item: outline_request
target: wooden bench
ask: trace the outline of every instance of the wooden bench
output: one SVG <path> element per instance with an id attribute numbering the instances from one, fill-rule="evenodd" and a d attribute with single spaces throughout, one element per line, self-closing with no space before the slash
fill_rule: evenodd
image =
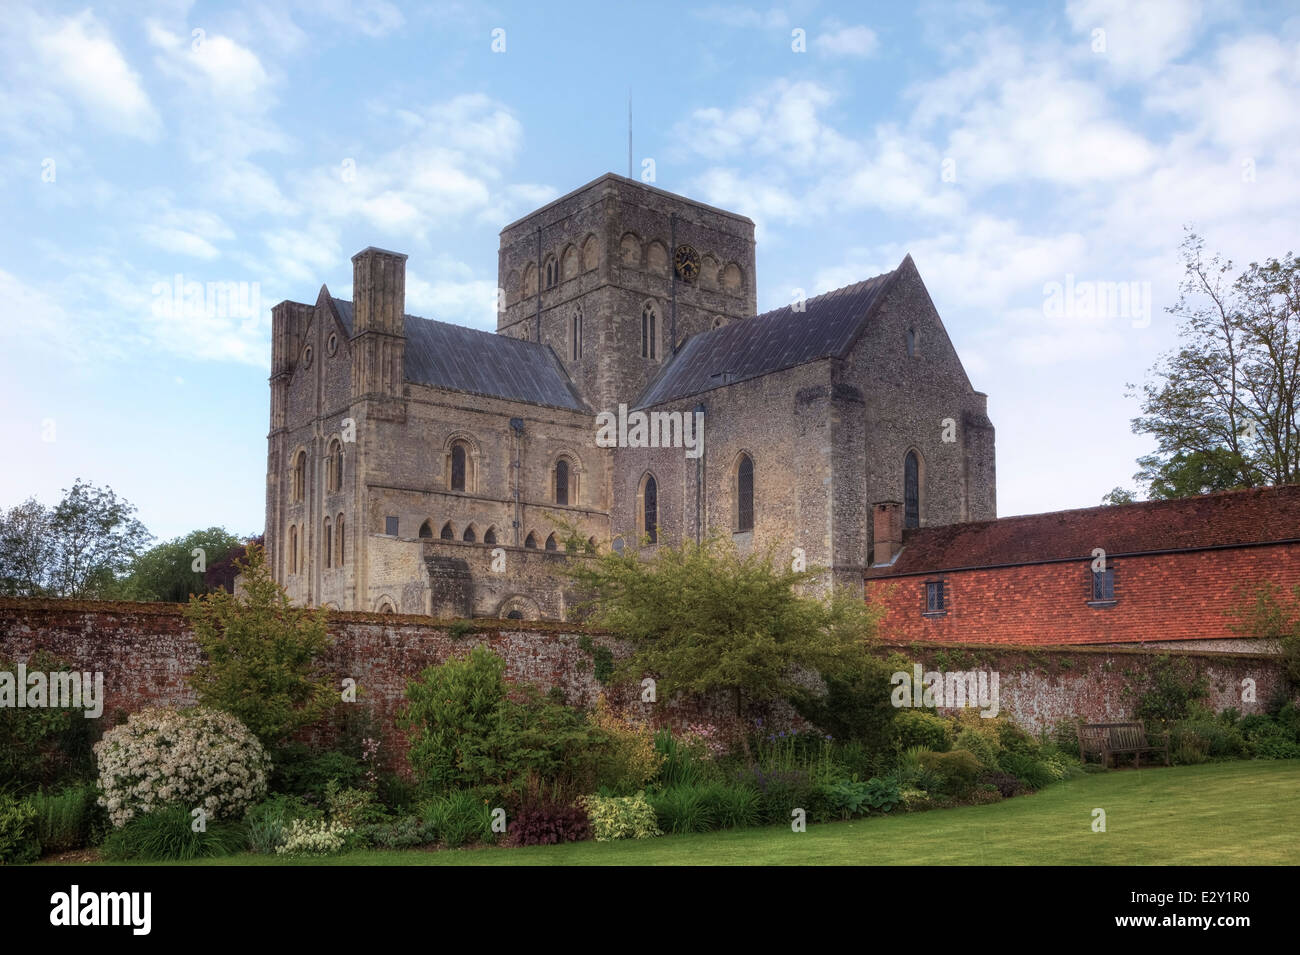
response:
<path id="1" fill-rule="evenodd" d="M 1104 766 L 1110 767 L 1112 755 L 1121 754 L 1134 754 L 1135 764 L 1140 769 L 1142 753 L 1162 753 L 1166 767 L 1170 765 L 1168 733 L 1160 734 L 1160 743 L 1150 742 L 1142 722 L 1122 722 L 1121 723 L 1079 724 L 1078 731 L 1081 760 L 1086 763 L 1090 754 L 1098 756 Z"/>

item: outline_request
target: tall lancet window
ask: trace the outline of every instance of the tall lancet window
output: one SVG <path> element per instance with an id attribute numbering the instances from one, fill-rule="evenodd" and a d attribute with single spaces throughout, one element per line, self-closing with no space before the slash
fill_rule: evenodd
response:
<path id="1" fill-rule="evenodd" d="M 575 311 L 572 320 L 572 360 L 579 360 L 582 356 L 582 312 L 580 308 Z"/>
<path id="2" fill-rule="evenodd" d="M 736 483 L 737 505 L 737 532 L 753 531 L 754 519 L 754 468 L 752 459 L 747 455 L 742 455 L 737 470 Z"/>
<path id="3" fill-rule="evenodd" d="M 647 304 L 643 307 L 642 322 L 642 358 L 657 359 L 657 318 L 655 307 L 651 304 Z"/>
<path id="4" fill-rule="evenodd" d="M 910 450 L 905 459 L 904 490 L 904 528 L 919 528 L 919 462 L 916 452 Z"/>

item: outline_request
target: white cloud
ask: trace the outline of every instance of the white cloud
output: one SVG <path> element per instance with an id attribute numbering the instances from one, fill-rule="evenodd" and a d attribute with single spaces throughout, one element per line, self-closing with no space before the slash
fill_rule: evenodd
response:
<path id="1" fill-rule="evenodd" d="M 48 86 L 72 96 L 82 108 L 84 115 L 97 125 L 149 141 L 155 140 L 161 128 L 161 120 L 144 89 L 139 76 L 129 65 L 107 30 L 89 9 L 75 16 L 49 20 L 34 16 L 27 18 L 28 40 L 41 59 L 37 87 Z"/>
<path id="2" fill-rule="evenodd" d="M 825 53 L 832 56 L 859 57 L 868 57 L 875 53 L 878 47 L 878 38 L 875 32 L 866 26 L 857 25 L 828 29 L 816 35 L 811 48 L 816 52 Z"/>
<path id="3" fill-rule="evenodd" d="M 1126 0 L 1069 0 L 1065 8 L 1073 29 L 1085 35 L 1086 48 L 1093 52 L 1094 30 L 1104 31 L 1095 40 L 1104 40 L 1104 50 L 1095 53 L 1124 78 L 1149 79 L 1188 51 L 1194 40 L 1202 19 L 1202 4 L 1196 0 L 1147 0 L 1137 3 Z"/>

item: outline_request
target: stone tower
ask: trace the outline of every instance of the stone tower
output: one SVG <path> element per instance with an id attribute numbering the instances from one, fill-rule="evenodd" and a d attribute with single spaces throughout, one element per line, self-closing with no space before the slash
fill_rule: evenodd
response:
<path id="1" fill-rule="evenodd" d="M 750 219 L 610 173 L 505 227 L 500 234 L 498 332 L 552 346 L 586 403 L 595 410 L 615 410 L 619 402 L 632 402 L 690 335 L 752 316 L 756 313 L 754 224 Z"/>

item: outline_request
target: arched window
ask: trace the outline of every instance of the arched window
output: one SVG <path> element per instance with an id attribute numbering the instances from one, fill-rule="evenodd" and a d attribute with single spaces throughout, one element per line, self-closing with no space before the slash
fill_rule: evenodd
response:
<path id="1" fill-rule="evenodd" d="M 421 526 L 418 533 L 419 538 L 427 539 L 431 539 L 433 535 L 432 527 L 430 521 L 426 520 Z"/>
<path id="2" fill-rule="evenodd" d="M 298 530 L 296 525 L 290 528 L 289 537 L 289 563 L 288 572 L 291 574 L 296 574 L 298 569 Z"/>
<path id="3" fill-rule="evenodd" d="M 523 620 L 524 618 L 523 614 L 520 610 L 516 609 L 508 612 L 506 619 L 513 620 Z"/>
<path id="4" fill-rule="evenodd" d="M 657 359 L 657 316 L 655 306 L 648 302 L 643 308 L 642 319 L 642 358 Z"/>
<path id="5" fill-rule="evenodd" d="M 643 539 L 650 544 L 657 544 L 657 526 L 658 520 L 657 497 L 657 482 L 652 475 L 647 474 L 643 481 L 641 495 L 640 531 Z"/>
<path id="6" fill-rule="evenodd" d="M 454 491 L 466 491 L 467 462 L 467 448 L 463 442 L 456 442 L 451 449 L 450 488 Z"/>
<path id="7" fill-rule="evenodd" d="M 915 451 L 909 451 L 905 459 L 904 488 L 904 528 L 916 528 L 920 527 L 919 516 L 919 460 Z"/>
<path id="8" fill-rule="evenodd" d="M 333 548 L 332 525 L 330 518 L 326 517 L 323 523 L 323 534 L 322 549 L 324 560 L 324 564 L 326 568 L 332 567 L 333 555 Z"/>
<path id="9" fill-rule="evenodd" d="M 465 542 L 469 542 L 473 543 L 477 542 L 477 535 L 472 525 L 466 527 L 461 538 Z"/>
<path id="10" fill-rule="evenodd" d="M 559 281 L 559 268 L 557 260 L 553 257 L 549 257 L 545 264 L 545 288 L 550 289 Z"/>
<path id="11" fill-rule="evenodd" d="M 557 505 L 568 505 L 570 496 L 569 462 L 564 458 L 559 458 L 556 463 L 554 471 L 554 500 Z"/>
<path id="12" fill-rule="evenodd" d="M 336 531 L 338 542 L 338 559 L 337 563 L 339 567 L 345 566 L 345 536 L 344 515 L 339 513 L 336 520 Z"/>
<path id="13" fill-rule="evenodd" d="M 292 473 L 291 488 L 291 502 L 295 503 L 302 502 L 305 496 L 305 477 L 306 451 L 300 451 L 295 457 Z"/>
<path id="14" fill-rule="evenodd" d="M 441 530 L 440 535 L 440 539 L 445 540 L 455 540 L 455 535 L 454 530 L 450 521 L 448 521 Z"/>
<path id="15" fill-rule="evenodd" d="M 646 305 L 641 310 L 641 359 L 658 359 L 659 355 L 658 341 L 659 337 L 659 316 L 655 312 L 655 306 L 647 301 Z"/>
<path id="16" fill-rule="evenodd" d="M 571 335 L 572 353 L 572 359 L 577 360 L 581 358 L 582 354 L 582 312 L 580 307 L 575 312 L 572 319 L 572 331 Z"/>
<path id="17" fill-rule="evenodd" d="M 916 353 L 917 335 L 915 328 L 909 327 L 906 333 L 906 349 L 908 357 L 914 357 Z"/>
<path id="18" fill-rule="evenodd" d="M 341 490 L 343 483 L 343 454 L 341 442 L 336 439 L 330 443 L 327 459 L 326 474 L 327 491 L 334 492 Z"/>
<path id="19" fill-rule="evenodd" d="M 530 549 L 537 549 L 537 544 L 535 535 L 533 532 L 529 532 L 526 538 L 524 546 Z"/>
<path id="20" fill-rule="evenodd" d="M 558 545 L 554 532 L 547 537 L 543 548 L 548 551 L 555 551 L 558 549 Z"/>
<path id="21" fill-rule="evenodd" d="M 754 468 L 752 459 L 747 455 L 742 455 L 737 467 L 736 480 L 737 520 L 737 532 L 743 532 L 752 531 L 754 523 Z"/>
<path id="22" fill-rule="evenodd" d="M 486 532 L 485 531 L 483 542 L 487 545 L 496 545 L 498 542 L 495 527 L 490 526 Z"/>

